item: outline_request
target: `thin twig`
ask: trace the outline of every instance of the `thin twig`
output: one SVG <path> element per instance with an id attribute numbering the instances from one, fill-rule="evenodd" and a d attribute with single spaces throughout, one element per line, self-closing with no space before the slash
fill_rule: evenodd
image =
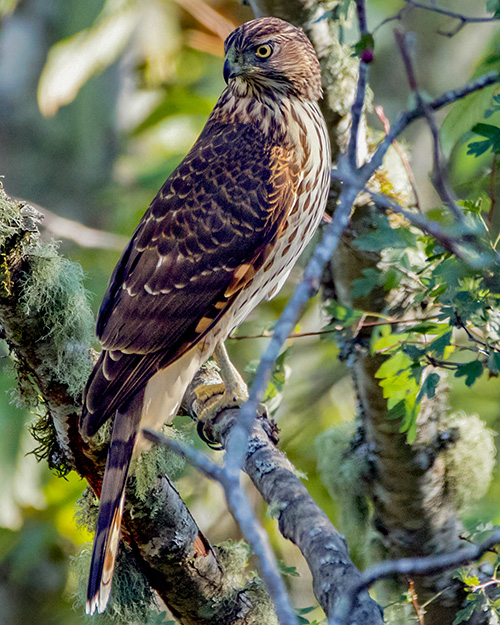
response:
<path id="1" fill-rule="evenodd" d="M 351 130 L 348 148 L 348 157 L 351 168 L 357 169 L 358 136 L 362 113 L 365 101 L 369 69 L 369 63 L 372 59 L 372 55 L 366 55 L 362 52 L 358 72 L 358 79 L 355 100 L 351 109 Z M 356 0 L 356 7 L 358 18 L 359 29 L 362 41 L 365 41 L 369 33 L 367 28 L 366 15 L 364 0 Z"/>
<path id="2" fill-rule="evenodd" d="M 395 31 L 395 36 L 405 67 L 410 88 L 415 96 L 418 108 L 423 111 L 433 139 L 433 171 L 431 177 L 435 188 L 443 202 L 450 210 L 457 221 L 463 222 L 463 216 L 457 206 L 453 195 L 446 180 L 446 171 L 442 162 L 443 159 L 440 145 L 439 130 L 435 121 L 432 111 L 423 99 L 419 88 L 408 40 L 409 35 L 400 31 Z"/>
<path id="3" fill-rule="evenodd" d="M 488 23 L 500 20 L 500 16 L 495 15 L 487 17 L 487 16 L 482 17 L 468 16 L 437 6 L 434 2 L 430 5 L 414 0 L 403 0 L 409 5 L 413 7 L 443 15 L 459 21 L 459 23 L 456 28 L 449 31 L 437 31 L 441 34 L 450 37 L 455 35 L 467 25 L 473 23 Z"/>
<path id="4" fill-rule="evenodd" d="M 401 160 L 401 161 L 406 172 L 413 192 L 415 202 L 415 206 L 419 212 L 422 212 L 417 189 L 415 177 L 407 155 L 398 142 L 394 140 L 393 146 Z M 374 107 L 375 112 L 384 126 L 384 130 L 387 135 L 390 131 L 390 123 L 385 114 L 382 106 L 379 105 Z"/>
<path id="5" fill-rule="evenodd" d="M 359 328 L 376 327 L 383 325 L 390 325 L 416 323 L 420 323 L 434 320 L 439 318 L 439 315 L 434 315 L 423 318 L 401 319 L 386 317 L 376 313 L 368 313 L 365 313 L 366 318 L 372 316 L 381 317 L 379 321 L 370 322 L 364 321 Z M 323 330 L 299 333 L 293 333 L 288 335 L 288 339 L 309 337 L 322 335 L 337 332 L 339 328 L 333 328 Z M 232 340 L 241 340 L 265 338 L 272 338 L 272 332 L 262 332 L 264 333 L 253 335 L 237 335 L 228 337 Z"/>
<path id="6" fill-rule="evenodd" d="M 362 580 L 351 588 L 343 599 L 339 603 L 332 619 L 329 625 L 345 625 L 359 593 L 369 588 L 377 581 L 400 575 L 422 575 L 441 572 L 464 565 L 477 560 L 494 545 L 500 543 L 500 531 L 496 530 L 489 538 L 479 545 L 464 548 L 456 552 L 417 558 L 403 558 L 395 560 L 382 562 L 373 566 L 361 573 Z"/>
<path id="7" fill-rule="evenodd" d="M 424 625 L 424 612 L 418 602 L 418 597 L 415 589 L 415 585 L 413 579 L 409 579 L 409 589 L 410 599 L 416 614 L 418 621 L 419 625 Z"/>

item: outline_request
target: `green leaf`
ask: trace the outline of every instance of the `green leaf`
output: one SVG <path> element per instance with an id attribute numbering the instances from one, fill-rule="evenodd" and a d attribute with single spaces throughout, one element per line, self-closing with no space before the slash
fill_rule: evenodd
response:
<path id="1" fill-rule="evenodd" d="M 493 16 L 500 16 L 500 0 L 486 0 L 486 11 L 495 15 Z"/>
<path id="2" fill-rule="evenodd" d="M 393 376 L 399 377 L 399 375 L 402 371 L 407 369 L 412 363 L 408 357 L 401 351 L 384 361 L 375 374 L 375 377 L 380 379 L 382 378 L 395 377 Z"/>
<path id="3" fill-rule="evenodd" d="M 411 332 L 415 333 L 424 334 L 435 334 L 442 330 L 442 324 L 439 324 L 431 322 L 424 322 L 417 325 L 411 328 Z"/>
<path id="4" fill-rule="evenodd" d="M 458 625 L 464 622 L 469 622 L 470 619 L 474 611 L 476 606 L 476 602 L 469 602 L 463 610 L 458 611 L 455 619 L 451 625 Z"/>
<path id="5" fill-rule="evenodd" d="M 477 157 L 484 153 L 490 149 L 495 153 L 500 153 L 500 128 L 490 124 L 478 123 L 471 129 L 474 133 L 487 139 L 483 141 L 473 142 L 468 145 L 467 154 L 471 154 Z"/>
<path id="6" fill-rule="evenodd" d="M 365 51 L 373 50 L 375 45 L 373 35 L 370 33 L 365 33 L 361 38 L 353 47 L 353 56 L 359 56 Z"/>
<path id="7" fill-rule="evenodd" d="M 487 138 L 492 139 L 496 139 L 500 132 L 500 128 L 490 124 L 480 123 L 474 125 L 472 129 L 473 132 Z"/>
<path id="8" fill-rule="evenodd" d="M 466 376 L 465 382 L 468 387 L 472 386 L 478 377 L 480 377 L 483 372 L 483 364 L 480 360 L 476 360 L 459 366 L 455 373 L 455 377 L 461 377 Z"/>
<path id="9" fill-rule="evenodd" d="M 402 349 L 405 354 L 414 361 L 418 361 L 424 355 L 426 350 L 415 345 L 407 343 L 402 345 Z"/>
<path id="10" fill-rule="evenodd" d="M 481 583 L 477 575 L 468 575 L 463 578 L 464 585 L 472 587 L 473 586 L 477 586 Z M 471 597 L 470 593 L 468 596 Z"/>
<path id="11" fill-rule="evenodd" d="M 298 615 L 305 615 L 310 613 L 316 609 L 316 607 L 314 606 L 309 606 L 311 607 L 301 608 L 299 610 L 299 608 L 295 610 Z"/>
<path id="12" fill-rule="evenodd" d="M 390 248 L 395 249 L 404 249 L 408 247 L 416 247 L 417 236 L 406 227 L 402 226 L 393 229 L 386 216 L 380 215 L 373 218 L 373 230 L 367 234 L 362 235 L 357 237 L 353 242 L 356 247 L 362 251 L 377 252 Z"/>
<path id="13" fill-rule="evenodd" d="M 372 268 L 365 268 L 362 272 L 365 277 L 354 280 L 351 285 L 351 292 L 353 299 L 362 296 L 367 296 L 374 288 L 380 284 L 381 275 L 380 272 Z"/>
<path id="14" fill-rule="evenodd" d="M 428 398 L 431 399 L 435 396 L 436 389 L 438 385 L 440 380 L 440 376 L 436 373 L 432 372 L 425 379 L 417 396 L 417 402 L 418 404 L 423 398 L 426 394 Z"/>
<path id="15" fill-rule="evenodd" d="M 498 352 L 491 352 L 488 358 L 488 362 L 487 365 L 489 370 L 492 374 L 497 375 L 500 373 L 500 353 Z"/>
<path id="16" fill-rule="evenodd" d="M 452 336 L 452 329 L 434 340 L 430 345 L 430 348 L 437 356 L 442 357 L 446 348 L 450 345 L 451 340 Z"/>
<path id="17" fill-rule="evenodd" d="M 296 567 L 292 566 L 286 566 L 285 564 L 282 560 L 278 560 L 277 565 L 278 563 L 278 569 L 282 576 L 287 577 L 300 577 L 300 574 L 298 572 Z"/>
<path id="18" fill-rule="evenodd" d="M 399 419 L 403 419 L 406 413 L 405 399 L 401 400 L 391 408 L 389 409 L 388 414 L 388 419 L 392 420 Z"/>
<path id="19" fill-rule="evenodd" d="M 411 445 L 415 442 L 417 433 L 417 426 L 416 411 L 412 411 L 411 417 L 405 425 L 400 428 L 400 432 L 406 432 L 406 439 L 409 445 Z"/>
<path id="20" fill-rule="evenodd" d="M 484 119 L 487 110 L 491 102 L 493 95 L 498 92 L 498 85 L 492 85 L 456 102 L 452 107 L 442 124 L 440 134 L 442 148 L 446 156 L 449 156 L 453 148 L 471 129 L 474 125 Z"/>

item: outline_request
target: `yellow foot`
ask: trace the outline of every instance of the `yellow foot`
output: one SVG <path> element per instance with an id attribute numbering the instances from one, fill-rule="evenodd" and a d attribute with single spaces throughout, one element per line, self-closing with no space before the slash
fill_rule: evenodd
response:
<path id="1" fill-rule="evenodd" d="M 208 429 L 210 430 L 210 424 L 215 417 L 226 408 L 238 407 L 248 399 L 248 388 L 239 373 L 232 364 L 228 356 L 223 344 L 218 344 L 215 349 L 214 356 L 218 364 L 223 383 L 198 387 L 196 391 L 197 400 L 204 406 L 198 417 L 198 432 L 201 438 L 211 446 L 218 444 L 210 439 L 205 429 L 205 425 L 209 425 Z"/>
<path id="2" fill-rule="evenodd" d="M 216 417 L 218 413 L 227 408 L 237 407 L 243 403 L 248 399 L 248 391 L 246 385 L 237 385 L 226 388 L 224 384 L 217 384 L 203 387 L 199 387 L 196 391 L 197 399 L 201 402 L 207 404 L 198 416 L 199 420 L 205 422 L 210 420 Z"/>
<path id="3" fill-rule="evenodd" d="M 223 395 L 225 390 L 225 386 L 223 382 L 219 384 L 216 384 L 196 387 L 195 391 L 196 397 L 198 401 L 203 404 L 209 400 L 209 399 L 218 395 Z"/>
<path id="4" fill-rule="evenodd" d="M 204 397 L 205 407 L 198 416 L 197 429 L 198 435 L 210 448 L 218 450 L 222 449 L 221 444 L 215 438 L 212 432 L 213 421 L 221 412 L 227 408 L 237 407 L 243 403 L 248 399 L 248 393 L 246 385 L 235 387 L 229 391 L 225 390 L 224 384 L 218 384 L 200 388 L 201 393 L 196 392 L 198 399 L 200 399 L 200 395 Z M 224 391 L 221 396 L 221 390 Z"/>

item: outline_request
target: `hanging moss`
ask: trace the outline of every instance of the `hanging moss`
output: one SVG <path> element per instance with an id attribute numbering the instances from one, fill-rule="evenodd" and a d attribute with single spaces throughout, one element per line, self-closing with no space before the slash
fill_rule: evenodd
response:
<path id="1" fill-rule="evenodd" d="M 109 602 L 104 614 L 97 614 L 85 620 L 96 624 L 113 623 L 117 625 L 151 625 L 158 622 L 158 606 L 156 602 L 156 595 L 149 585 L 146 578 L 140 569 L 130 548 L 126 544 L 121 543 L 117 557 L 117 561 L 113 579 L 113 584 Z M 73 558 L 71 564 L 77 580 L 77 590 L 75 594 L 74 608 L 78 611 L 83 613 L 86 597 L 87 583 L 92 551 L 92 547 L 89 543 L 82 550 L 78 556 Z"/>
<path id="2" fill-rule="evenodd" d="M 131 473 L 132 473 L 136 496 L 144 503 L 149 502 L 152 517 L 156 514 L 161 501 L 152 491 L 152 486 L 156 483 L 159 476 L 167 475 L 172 480 L 178 479 L 185 466 L 185 460 L 174 452 L 163 446 L 158 445 L 154 445 L 143 452 L 137 459 L 133 461 Z M 172 426 L 164 426 L 162 430 L 163 435 L 173 439 L 181 443 L 187 443 L 185 436 L 178 430 Z"/>
<path id="3" fill-rule="evenodd" d="M 483 497 L 488 489 L 491 480 L 496 458 L 496 450 L 494 442 L 495 433 L 486 427 L 485 423 L 476 415 L 469 415 L 461 412 L 447 415 L 441 423 L 441 427 L 447 431 L 456 430 L 456 442 L 449 444 L 443 453 L 445 461 L 447 486 L 453 495 L 458 509 L 467 508 L 471 501 L 475 501 Z"/>
<path id="4" fill-rule="evenodd" d="M 133 623 L 139 625 L 147 625 L 157 622 L 158 613 L 155 594 L 138 565 L 132 551 L 125 543 L 121 542 L 117 557 L 110 599 L 105 613 L 101 615 L 95 615 L 91 618 L 93 623 L 115 623 L 119 625 L 129 625 Z M 71 564 L 77 581 L 74 608 L 83 613 L 86 598 L 87 584 L 92 551 L 92 544 L 86 544 L 78 555 L 72 559 Z M 94 533 L 99 507 L 99 501 L 91 489 L 87 488 L 79 499 L 76 506 L 75 517 L 77 525 Z"/>
<path id="5" fill-rule="evenodd" d="M 93 364 L 90 349 L 94 334 L 94 319 L 83 284 L 83 272 L 80 266 L 60 256 L 56 242 L 47 243 L 40 240 L 38 226 L 41 216 L 32 206 L 8 198 L 0 183 L 0 303 L 5 306 L 6 320 L 14 320 L 9 326 L 8 338 L 15 347 L 11 354 L 18 383 L 12 398 L 17 404 L 38 415 L 31 429 L 38 446 L 33 452 L 38 459 L 46 459 L 51 467 L 64 476 L 71 468 L 58 439 L 53 419 L 58 417 L 48 412 L 36 380 L 43 380 L 45 384 L 64 389 L 73 400 L 76 408 L 81 400 L 81 394 Z M 26 349 L 35 349 L 37 363 L 35 371 L 25 364 L 22 352 Z M 14 286 L 12 271 L 16 272 Z"/>
<path id="6" fill-rule="evenodd" d="M 356 430 L 356 424 L 353 420 L 330 428 L 318 436 L 316 440 L 316 449 L 318 468 L 322 482 L 326 486 L 334 501 L 340 501 L 342 516 L 341 527 L 346 536 L 351 549 L 356 547 L 364 553 L 365 547 L 366 533 L 369 526 L 368 518 L 370 513 L 365 488 L 365 482 L 370 470 L 369 463 L 363 447 L 354 445 Z"/>
<path id="7" fill-rule="evenodd" d="M 255 571 L 246 571 L 251 551 L 246 541 L 238 541 L 228 540 L 214 547 L 220 563 L 224 570 L 225 589 L 215 601 L 217 610 L 230 612 L 231 608 L 238 596 L 244 593 L 248 600 L 250 611 L 245 617 L 245 624 L 250 625 L 278 625 L 278 621 L 275 613 L 273 604 L 265 585 Z"/>
<path id="8" fill-rule="evenodd" d="M 26 316 L 43 318 L 45 334 L 39 339 L 51 341 L 52 358 L 46 364 L 54 380 L 66 386 L 68 392 L 75 400 L 79 398 L 92 368 L 92 363 L 89 353 L 94 334 L 94 318 L 88 302 L 88 297 L 83 285 L 83 271 L 81 267 L 59 255 L 56 243 L 39 243 L 30 254 L 31 262 L 30 272 L 25 274 L 21 281 L 21 298 L 20 303 Z"/>
<path id="9" fill-rule="evenodd" d="M 75 511 L 75 520 L 78 527 L 87 529 L 90 532 L 94 532 L 97 520 L 99 505 L 99 500 L 91 488 L 86 488 L 81 497 L 77 501 Z"/>

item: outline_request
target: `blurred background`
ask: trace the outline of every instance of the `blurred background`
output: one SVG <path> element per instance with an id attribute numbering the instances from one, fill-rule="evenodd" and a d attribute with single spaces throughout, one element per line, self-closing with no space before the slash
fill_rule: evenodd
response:
<path id="1" fill-rule="evenodd" d="M 0 0 L 0 173 L 7 194 L 35 203 L 45 215 L 44 237 L 59 240 L 62 253 L 83 266 L 92 306 L 96 312 L 119 254 L 157 190 L 194 142 L 224 85 L 222 77 L 223 39 L 235 26 L 253 17 L 249 8 L 227 0 Z M 10 400 L 13 377 L 4 346 L 0 366 L 0 617 L 1 625 L 69 625 L 82 622 L 82 608 L 73 609 L 76 580 L 69 561 L 91 537 L 74 523 L 74 509 L 85 485 L 74 473 L 60 480 L 29 453 L 36 445 L 25 427 L 37 417 L 18 409 Z M 337 524 L 341 511 L 321 484 L 316 468 L 315 438 L 328 427 L 352 419 L 355 408 L 350 378 L 340 361 L 333 341 L 312 336 L 291 340 L 281 372 L 287 380 L 277 416 L 280 420 L 281 445 L 297 468 L 306 475 L 309 492 Z M 421 89 L 432 96 L 457 86 L 474 75 L 500 43 L 499 32 L 490 25 L 469 26 L 451 38 L 438 32 L 454 27 L 457 22 L 414 10 L 402 20 L 413 33 Z M 409 104 L 409 90 L 391 31 L 402 24 L 393 20 L 376 30 L 372 84 L 375 104 L 381 105 L 390 121 Z M 179 481 L 180 490 L 199 524 L 212 542 L 240 537 L 216 487 L 185 469 Z M 298 266 L 278 298 L 259 307 L 239 331 L 239 340 L 229 340 L 229 350 L 241 371 L 258 357 L 266 343 L 266 338 L 241 338 L 269 331 L 301 274 Z M 467 157 L 461 130 L 453 119 L 445 128 L 444 147 L 451 160 L 451 177 L 457 192 L 484 191 L 487 162 Z M 287 577 L 296 608 L 315 606 L 307 570 L 294 546 L 285 542 L 257 496 L 252 496 L 280 558 L 301 575 Z M 499 384 L 485 378 L 472 397 L 461 380 L 452 383 L 451 408 L 479 414 L 497 432 L 500 419 Z M 429 134 L 423 124 L 416 124 L 402 141 L 410 152 L 422 207 L 431 208 L 438 202 L 428 179 L 431 163 Z M 483 501 L 467 511 L 466 523 L 473 527 L 484 520 L 499 523 L 500 479 L 496 479 Z M 368 1 L 371 29 L 401 9 L 404 3 L 395 0 Z M 318 331 L 323 323 L 319 301 L 312 301 L 297 332 Z M 484 14 L 485 2 L 442 2 L 457 12 Z M 179 418 L 178 427 L 194 440 L 191 422 Z M 345 41 L 357 39 L 344 24 Z M 381 132 L 381 122 L 373 114 L 369 120 Z M 362 554 L 352 553 L 361 565 Z"/>

